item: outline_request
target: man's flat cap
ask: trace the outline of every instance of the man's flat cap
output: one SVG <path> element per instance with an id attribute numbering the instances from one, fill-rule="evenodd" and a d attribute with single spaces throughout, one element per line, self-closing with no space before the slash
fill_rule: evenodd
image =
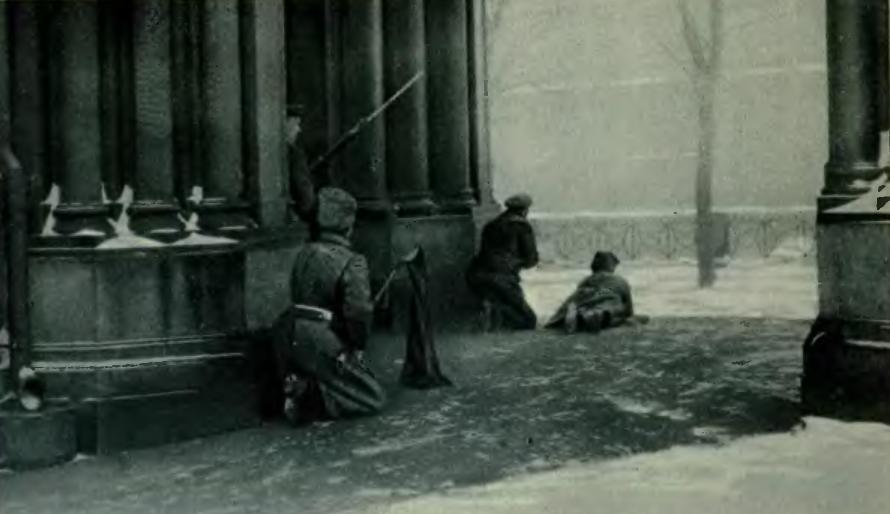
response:
<path id="1" fill-rule="evenodd" d="M 532 198 L 527 194 L 521 193 L 512 196 L 506 199 L 505 204 L 508 209 L 526 209 L 530 207 L 533 203 Z"/>
<path id="2" fill-rule="evenodd" d="M 357 209 L 357 201 L 347 192 L 338 188 L 322 188 L 318 194 L 318 223 L 320 228 L 333 231 L 345 231 L 351 228 L 354 223 Z"/>

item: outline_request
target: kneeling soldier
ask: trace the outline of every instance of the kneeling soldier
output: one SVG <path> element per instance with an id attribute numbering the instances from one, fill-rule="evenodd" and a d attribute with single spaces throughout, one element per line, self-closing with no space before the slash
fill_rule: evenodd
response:
<path id="1" fill-rule="evenodd" d="M 279 378 L 284 385 L 284 413 L 291 422 L 296 423 L 319 419 L 332 419 L 378 413 L 385 401 L 384 391 L 361 357 L 370 333 L 373 309 L 370 291 L 368 266 L 365 258 L 352 250 L 349 239 L 355 219 L 356 200 L 341 189 L 326 188 L 319 191 L 317 218 L 319 233 L 317 239 L 301 249 L 295 259 L 291 280 L 291 305 L 276 321 L 274 346 Z"/>

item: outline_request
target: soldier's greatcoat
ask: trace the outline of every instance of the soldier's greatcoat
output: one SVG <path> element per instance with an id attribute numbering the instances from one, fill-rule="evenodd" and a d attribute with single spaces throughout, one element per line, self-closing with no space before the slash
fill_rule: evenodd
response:
<path id="1" fill-rule="evenodd" d="M 322 231 L 317 241 L 305 246 L 296 257 L 291 277 L 291 299 L 293 304 L 277 320 L 275 346 L 280 378 L 292 373 L 309 383 L 309 390 L 301 401 L 301 416 L 334 418 L 371 414 L 381 410 L 385 400 L 385 394 L 371 371 L 351 355 L 365 348 L 371 327 L 373 306 L 370 291 L 368 266 L 365 258 L 352 250 L 348 239 L 343 235 Z M 311 309 L 330 312 L 330 321 L 315 316 Z"/>

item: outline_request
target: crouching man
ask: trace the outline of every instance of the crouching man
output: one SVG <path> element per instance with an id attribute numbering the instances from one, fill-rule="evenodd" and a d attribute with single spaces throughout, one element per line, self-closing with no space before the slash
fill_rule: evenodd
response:
<path id="1" fill-rule="evenodd" d="M 507 330 L 534 330 L 537 325 L 537 315 L 527 302 L 522 289 L 520 271 L 536 266 L 539 259 L 534 231 L 528 220 L 532 199 L 528 195 L 520 194 L 508 198 L 505 203 L 507 210 L 485 225 L 482 232 L 479 252 L 471 262 L 465 276 L 470 290 L 485 302 L 493 311 L 495 328 Z"/>
<path id="2" fill-rule="evenodd" d="M 370 334 L 373 310 L 366 258 L 352 250 L 349 238 L 353 228 L 357 206 L 354 198 L 341 189 L 325 188 L 318 193 L 317 216 L 318 233 L 315 240 L 301 249 L 296 256 L 291 277 L 291 305 L 276 321 L 273 341 L 278 377 L 284 388 L 284 415 L 294 424 L 321 419 L 332 419 L 373 414 L 381 410 L 385 402 L 385 393 L 376 378 L 363 361 L 362 354 Z"/>

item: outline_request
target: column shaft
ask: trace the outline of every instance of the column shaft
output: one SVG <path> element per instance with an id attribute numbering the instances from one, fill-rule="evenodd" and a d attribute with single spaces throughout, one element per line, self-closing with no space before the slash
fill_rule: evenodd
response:
<path id="1" fill-rule="evenodd" d="M 203 173 L 201 180 L 204 196 L 203 202 L 199 206 L 202 227 L 214 229 L 241 229 L 251 224 L 246 216 L 248 205 L 245 201 L 245 182 L 243 166 L 243 142 L 241 62 L 240 50 L 241 40 L 239 16 L 239 4 L 237 0 L 206 0 L 203 5 L 202 64 L 203 104 L 202 108 L 203 122 L 202 133 Z"/>
<path id="2" fill-rule="evenodd" d="M 54 211 L 58 222 L 57 231 L 62 234 L 85 234 L 97 236 L 108 232 L 110 228 L 107 222 L 108 209 L 102 202 L 102 183 L 100 82 L 98 4 L 91 2 L 65 2 L 54 5 L 52 10 L 54 47 L 49 61 L 54 68 L 51 82 L 53 103 L 52 130 L 54 144 L 53 153 L 53 169 L 61 189 L 61 205 Z"/>
<path id="3" fill-rule="evenodd" d="M 202 137 L 201 127 L 202 123 L 201 108 L 202 103 L 200 69 L 200 2 L 197 0 L 188 2 L 174 1 L 171 6 L 171 32 L 172 44 L 171 67 L 171 80 L 173 115 L 173 142 L 175 174 L 175 195 L 183 204 L 190 195 L 193 185 L 199 185 L 203 160 L 201 151 Z"/>
<path id="4" fill-rule="evenodd" d="M 135 150 L 134 175 L 132 179 L 135 201 L 132 207 L 132 219 L 134 231 L 145 232 L 178 230 L 181 226 L 177 216 L 180 210 L 175 198 L 172 85 L 171 74 L 171 23 L 170 0 L 142 0 L 132 5 L 133 39 L 133 95 L 135 119 Z"/>
<path id="5" fill-rule="evenodd" d="M 890 129 L 890 112 L 888 108 L 888 21 L 886 0 L 827 0 L 827 24 L 829 107 L 829 132 L 830 154 L 826 169 L 824 194 L 854 194 L 862 191 L 862 186 L 853 183 L 858 179 L 867 181 L 886 171 Z"/>
<path id="6" fill-rule="evenodd" d="M 471 145 L 471 183 L 477 202 L 483 206 L 493 206 L 495 202 L 493 194 L 490 159 L 489 111 L 488 94 L 487 44 L 485 0 L 470 0 L 469 5 L 470 31 L 469 57 L 471 65 L 470 93 Z"/>
<path id="7" fill-rule="evenodd" d="M 345 1 L 340 4 L 342 45 L 340 113 L 342 130 L 346 130 L 381 105 L 384 99 L 383 58 L 383 38 L 381 8 L 381 0 Z M 338 182 L 355 196 L 362 210 L 380 212 L 388 209 L 385 193 L 385 119 L 379 116 L 375 121 L 369 123 L 354 141 L 342 151 L 342 165 L 339 171 Z"/>
<path id="8" fill-rule="evenodd" d="M 46 6 L 36 2 L 17 2 L 9 5 L 10 26 L 16 29 L 7 35 L 12 44 L 10 88 L 11 100 L 10 111 L 12 115 L 11 125 L 13 149 L 29 179 L 29 204 L 32 208 L 30 228 L 32 233 L 39 232 L 44 223 L 45 211 L 38 206 L 44 199 L 52 181 L 51 169 L 49 165 L 47 123 L 47 53 L 43 11 Z"/>
<path id="9" fill-rule="evenodd" d="M 468 52 L 468 24 L 466 0 L 438 0 L 427 3 L 427 45 L 429 114 L 430 168 L 434 189 L 440 206 L 447 211 L 463 211 L 473 206 L 475 202 L 469 180 L 470 124 Z"/>
<path id="10" fill-rule="evenodd" d="M 389 190 L 397 211 L 401 214 L 429 213 L 434 206 L 430 198 L 428 157 L 426 80 L 420 80 L 397 101 L 386 113 L 386 159 Z M 424 0 L 384 0 L 385 61 L 385 88 L 387 97 L 395 93 L 425 67 L 426 55 L 425 49 Z"/>
<path id="11" fill-rule="evenodd" d="M 249 195 L 254 204 L 257 217 L 265 227 L 277 227 L 286 223 L 288 203 L 286 180 L 287 151 L 284 136 L 286 92 L 285 43 L 285 12 L 283 0 L 246 0 L 243 37 L 244 50 L 242 54 L 244 73 L 245 120 L 246 154 L 245 170 L 249 180 Z"/>
<path id="12" fill-rule="evenodd" d="M 132 42 L 129 36 L 131 22 L 130 5 L 119 2 L 101 2 L 99 6 L 100 41 L 99 48 L 101 75 L 100 94 L 101 100 L 102 178 L 105 195 L 110 202 L 119 198 L 123 187 L 129 180 L 133 151 L 132 121 L 133 117 L 132 102 Z"/>

